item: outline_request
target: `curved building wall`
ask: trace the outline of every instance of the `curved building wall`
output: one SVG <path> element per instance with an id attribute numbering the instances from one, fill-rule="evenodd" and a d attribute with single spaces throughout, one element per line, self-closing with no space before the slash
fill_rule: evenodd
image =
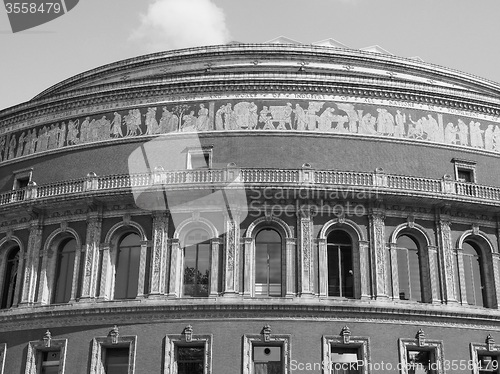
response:
<path id="1" fill-rule="evenodd" d="M 43 367 L 56 366 L 60 373 L 102 373 L 109 369 L 111 355 L 120 358 L 127 373 L 181 372 L 186 347 L 193 350 L 200 373 L 254 373 L 273 367 L 280 373 L 306 372 L 327 373 L 343 353 L 356 358 L 359 373 L 412 373 L 407 366 L 422 356 L 434 373 L 481 373 L 488 358 L 497 361 L 500 287 L 500 179 L 497 171 L 500 154 L 500 87 L 494 83 L 444 68 L 400 58 L 357 51 L 306 46 L 229 45 L 160 53 L 108 65 L 63 81 L 24 104 L 0 112 L 0 373 L 40 373 Z"/>

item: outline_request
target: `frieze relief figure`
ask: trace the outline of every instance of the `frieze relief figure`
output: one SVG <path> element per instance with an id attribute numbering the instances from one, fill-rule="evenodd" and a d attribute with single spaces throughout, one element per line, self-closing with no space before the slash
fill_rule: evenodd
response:
<path id="1" fill-rule="evenodd" d="M 404 138 L 471 147 L 486 150 L 500 152 L 500 125 L 492 123 L 483 125 L 478 121 L 459 118 L 451 121 L 448 116 L 446 125 L 443 113 L 430 114 L 422 110 L 382 107 L 365 104 L 343 103 L 331 103 L 314 101 L 304 102 L 285 102 L 280 105 L 269 105 L 272 101 L 261 106 L 251 101 L 240 101 L 235 103 L 227 102 L 220 104 L 211 118 L 209 105 L 205 103 L 129 109 L 127 114 L 116 111 L 112 114 L 77 118 L 60 123 L 46 124 L 39 127 L 0 137 L 0 162 L 66 146 L 134 136 L 164 134 L 176 132 L 189 132 L 253 130 L 312 131 L 373 135 L 397 138 Z M 163 109 L 159 118 L 159 108 Z"/>

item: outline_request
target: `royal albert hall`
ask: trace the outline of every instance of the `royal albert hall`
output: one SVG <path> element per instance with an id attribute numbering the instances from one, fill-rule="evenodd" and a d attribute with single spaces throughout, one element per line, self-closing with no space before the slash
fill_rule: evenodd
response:
<path id="1" fill-rule="evenodd" d="M 0 374 L 195 374 L 390 373 L 413 374 L 500 373 L 497 361 L 500 355 L 500 84 L 413 58 L 396 57 L 378 46 L 353 50 L 332 39 L 306 45 L 281 37 L 264 44 L 228 44 L 155 53 L 105 65 L 55 84 L 29 101 L 0 111 Z"/>

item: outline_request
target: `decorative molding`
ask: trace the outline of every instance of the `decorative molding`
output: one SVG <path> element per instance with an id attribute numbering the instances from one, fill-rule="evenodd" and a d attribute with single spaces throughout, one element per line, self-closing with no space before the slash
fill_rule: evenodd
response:
<path id="1" fill-rule="evenodd" d="M 189 325 L 184 328 L 184 329 L 181 335 L 166 335 L 165 340 L 164 363 L 164 369 L 163 374 L 177 373 L 176 351 L 177 347 L 181 346 L 204 347 L 204 369 L 203 374 L 212 374 L 212 357 L 213 335 L 209 334 L 200 335 L 198 334 L 193 334 L 193 327 Z"/>
<path id="2" fill-rule="evenodd" d="M 56 351 L 60 352 L 59 367 L 58 374 L 64 374 L 65 370 L 67 346 L 67 339 L 53 339 L 49 330 L 47 330 L 41 340 L 31 341 L 28 344 L 27 358 L 26 363 L 25 374 L 38 374 L 42 364 L 42 357 L 41 352 L 49 352 Z"/>
<path id="3" fill-rule="evenodd" d="M 431 355 L 432 364 L 434 364 L 433 371 L 437 374 L 443 374 L 445 373 L 443 345 L 443 341 L 439 340 L 432 340 L 426 339 L 423 330 L 419 328 L 415 339 L 399 339 L 399 362 L 401 366 L 401 374 L 409 374 L 411 366 L 408 361 L 408 350 L 425 351 L 429 351 Z"/>

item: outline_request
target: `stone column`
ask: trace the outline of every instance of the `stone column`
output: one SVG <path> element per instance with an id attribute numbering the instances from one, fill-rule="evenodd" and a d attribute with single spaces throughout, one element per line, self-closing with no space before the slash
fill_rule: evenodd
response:
<path id="1" fill-rule="evenodd" d="M 367 241 L 359 241 L 359 247 L 360 269 L 361 296 L 362 299 L 371 299 L 370 264 L 369 242 Z"/>
<path id="2" fill-rule="evenodd" d="M 87 226 L 85 250 L 85 261 L 82 290 L 82 299 L 94 298 L 96 297 L 97 283 L 99 268 L 99 251 L 101 236 L 102 219 L 100 215 L 96 213 L 92 213 L 87 218 Z"/>
<path id="3" fill-rule="evenodd" d="M 20 305 L 21 304 L 32 304 L 35 300 L 37 277 L 39 262 L 39 255 L 42 248 L 42 223 L 40 218 L 34 218 L 30 223 L 30 229 L 28 241 L 27 254 L 24 276 L 22 281 L 23 287 Z"/>
<path id="4" fill-rule="evenodd" d="M 211 240 L 211 259 L 210 278 L 210 282 L 209 297 L 218 297 L 218 291 L 219 273 L 220 275 L 219 266 L 219 255 L 220 241 L 217 237 Z"/>
<path id="5" fill-rule="evenodd" d="M 182 250 L 178 239 L 172 239 L 171 250 L 170 276 L 170 280 L 168 296 L 173 298 L 177 298 L 181 296 L 181 281 L 182 271 L 181 267 L 182 259 Z"/>
<path id="6" fill-rule="evenodd" d="M 240 227 L 238 223 L 239 221 L 237 216 L 232 219 L 226 216 L 226 222 L 225 220 L 226 230 L 225 271 L 224 283 L 224 296 L 234 296 L 239 294 L 239 275 L 240 237 Z M 232 210 L 233 214 L 236 210 Z"/>
<path id="7" fill-rule="evenodd" d="M 318 259 L 319 265 L 318 263 L 319 275 L 319 297 L 328 297 L 328 268 L 327 245 L 327 238 L 321 238 L 317 239 L 318 245 Z"/>
<path id="8" fill-rule="evenodd" d="M 373 288 L 375 298 L 388 298 L 387 284 L 388 286 L 387 277 L 386 255 L 385 228 L 385 222 L 384 224 L 385 217 L 384 212 L 380 209 L 373 209 L 370 213 L 369 218 L 371 245 L 371 252 L 373 268 L 372 270 Z"/>
<path id="9" fill-rule="evenodd" d="M 244 297 L 254 297 L 255 272 L 255 247 L 254 242 L 252 238 L 245 237 L 244 240 L 244 288 L 243 293 Z"/>
<path id="10" fill-rule="evenodd" d="M 436 223 L 437 229 L 439 257 L 439 264 L 442 276 L 441 278 L 444 300 L 448 303 L 453 302 L 451 303 L 457 302 L 453 264 L 453 250 L 451 234 L 450 221 L 447 216 L 439 216 Z M 460 255 L 459 257 L 459 263 L 460 261 Z"/>
<path id="11" fill-rule="evenodd" d="M 299 230 L 298 257 L 298 270 L 299 274 L 298 283 L 298 293 L 301 297 L 304 296 L 308 297 L 313 295 L 313 271 L 314 257 L 312 251 L 313 245 L 313 222 L 309 211 L 304 212 L 302 210 L 297 213 Z M 287 270 L 289 266 L 287 261 Z"/>
<path id="12" fill-rule="evenodd" d="M 160 295 L 165 293 L 165 287 L 167 275 L 166 263 L 165 258 L 168 252 L 168 215 L 164 212 L 153 212 L 152 247 L 152 253 L 150 275 L 150 288 L 149 295 Z"/>

